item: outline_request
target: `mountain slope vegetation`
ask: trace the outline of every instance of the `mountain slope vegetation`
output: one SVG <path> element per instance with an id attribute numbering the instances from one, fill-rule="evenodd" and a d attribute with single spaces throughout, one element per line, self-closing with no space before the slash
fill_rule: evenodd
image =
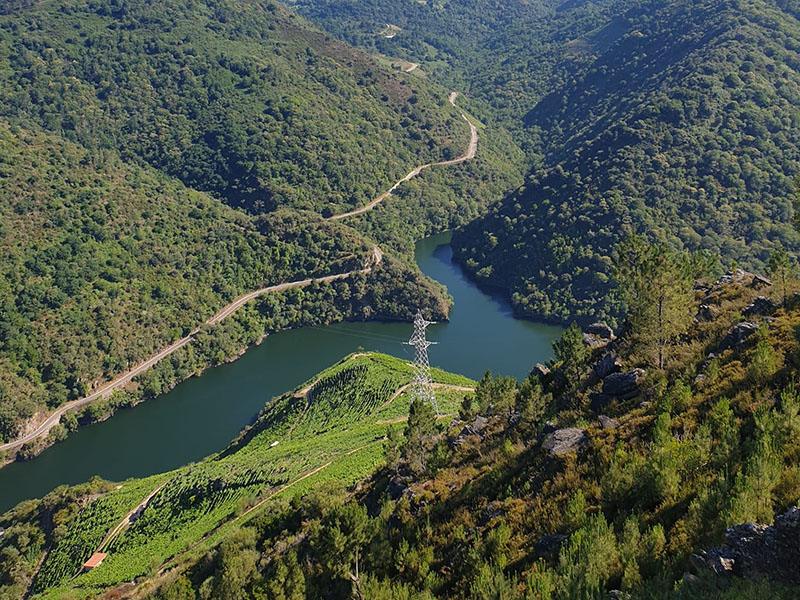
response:
<path id="1" fill-rule="evenodd" d="M 4 256 L 0 272 L 0 440 L 16 438 L 29 419 L 68 400 L 84 396 L 99 383 L 121 373 L 192 330 L 238 295 L 271 284 L 361 269 L 373 246 L 349 228 L 281 213 L 253 219 L 150 168 L 129 165 L 111 157 L 96 165 L 89 151 L 61 138 L 0 123 L 0 248 Z M 320 323 L 343 318 L 408 317 L 420 302 L 430 302 L 435 313 L 443 314 L 447 305 L 440 292 L 394 259 L 387 258 L 365 287 L 364 277 L 263 299 L 229 321 L 200 335 L 196 349 L 180 350 L 168 364 L 138 378 L 142 385 L 114 399 L 114 404 L 128 404 L 157 394 L 208 365 L 226 360 L 268 332 L 305 322 Z M 79 418 L 91 421 L 106 414 L 97 406 Z M 74 416 L 64 426 L 75 426 Z"/>
<path id="2" fill-rule="evenodd" d="M 558 82 L 592 56 L 587 48 L 571 42 L 601 27 L 631 4 L 626 0 L 603 0 L 591 3 L 517 0 L 506 2 L 490 0 L 419 2 L 394 2 L 387 0 L 294 0 L 288 3 L 301 13 L 352 44 L 420 63 L 425 70 L 481 102 L 481 117 L 503 125 L 515 133 L 518 143 L 527 147 L 533 159 L 536 153 L 524 130 L 522 116 Z M 389 37 L 383 33 L 387 23 L 396 26 L 396 35 Z"/>
<path id="3" fill-rule="evenodd" d="M 421 81 L 388 71 L 364 53 L 332 40 L 274 2 L 177 2 L 50 0 L 0 14 L 0 115 L 25 125 L 42 127 L 75 142 L 100 155 L 111 149 L 126 159 L 147 163 L 197 189 L 256 214 L 282 207 L 335 211 L 365 203 L 420 162 L 455 156 L 469 141 L 457 112 L 446 103 L 446 92 Z"/>
<path id="4" fill-rule="evenodd" d="M 611 250 L 630 229 L 668 240 L 677 247 L 706 248 L 726 261 L 762 270 L 769 252 L 780 244 L 796 253 L 799 239 L 791 225 L 794 215 L 794 179 L 798 171 L 797 109 L 799 76 L 794 55 L 800 33 L 796 7 L 790 3 L 713 0 L 698 3 L 628 2 L 565 3 L 557 2 L 329 2 L 325 0 L 297 0 L 297 9 L 350 42 L 415 61 L 443 78 L 449 77 L 479 101 L 475 111 L 488 122 L 502 123 L 526 151 L 530 169 L 525 185 L 454 237 L 456 256 L 481 283 L 507 290 L 519 314 L 549 320 L 592 319 L 618 313 L 609 281 Z M 392 38 L 382 34 L 386 23 L 398 26 Z"/>
<path id="5" fill-rule="evenodd" d="M 780 308 L 781 288 L 772 289 L 773 300 L 763 298 L 763 281 L 737 270 L 714 283 L 700 286 L 683 312 L 690 315 L 701 306 L 713 306 L 711 318 L 702 309 L 688 334 L 673 341 L 664 369 L 658 369 L 633 336 L 590 338 L 589 354 L 564 350 L 571 344 L 562 341 L 550 366 L 521 383 L 486 375 L 460 408 L 459 420 L 447 427 L 427 429 L 430 445 L 417 445 L 419 430 L 409 426 L 399 454 L 387 443 L 387 466 L 354 494 L 311 494 L 252 523 L 250 530 L 220 546 L 212 559 L 199 562 L 184 575 L 170 574 L 159 594 L 140 593 L 139 597 L 167 598 L 180 589 L 186 598 L 204 598 L 204 591 L 246 580 L 244 598 L 264 588 L 291 598 L 413 598 L 530 599 L 623 597 L 642 598 L 793 598 L 798 593 L 796 571 L 781 580 L 774 571 L 752 571 L 745 560 L 721 579 L 704 565 L 703 551 L 721 544 L 726 527 L 741 523 L 767 523 L 800 501 L 798 436 L 797 345 L 795 333 L 800 311 L 790 283 L 788 308 Z M 777 562 L 790 561 L 800 549 L 795 536 L 778 549 Z"/>
<path id="6" fill-rule="evenodd" d="M 174 599 L 234 598 L 415 598 L 526 599 L 620 597 L 651 598 L 794 598 L 800 582 L 779 578 L 780 568 L 753 573 L 745 561 L 722 579 L 704 565 L 730 525 L 751 522 L 766 523 L 800 501 L 798 343 L 795 333 L 800 318 L 795 279 L 765 291 L 767 281 L 736 270 L 715 282 L 698 284 L 681 313 L 698 315 L 686 334 L 672 339 L 662 369 L 633 334 L 616 338 L 601 328 L 584 337 L 569 330 L 557 345 L 555 359 L 522 382 L 487 374 L 470 394 L 465 379 L 435 371 L 434 380 L 457 387 L 437 390 L 442 412 L 459 414 L 437 420 L 431 408 L 396 394 L 414 373 L 406 362 L 380 355 L 352 355 L 266 407 L 260 418 L 224 451 L 190 468 L 114 486 L 99 481 L 55 491 L 42 500 L 23 503 L 0 518 L 6 532 L 0 546 L 9 566 L 1 572 L 6 593 L 32 585 L 46 597 L 92 597 L 114 585 L 105 597 Z M 99 568 L 74 578 L 70 576 L 113 525 L 152 490 L 158 490 L 136 520 L 106 545 L 110 555 Z M 800 552 L 796 538 L 779 547 L 779 552 Z M 400 437 L 390 424 L 402 424 L 406 433 Z"/>
<path id="7" fill-rule="evenodd" d="M 7 258 L 0 269 L 0 441 L 16 438 L 58 405 L 82 396 L 191 331 L 235 296 L 272 284 L 360 269 L 374 245 L 348 226 L 321 222 L 320 218 L 365 203 L 417 165 L 461 155 L 469 143 L 469 129 L 445 91 L 421 77 L 395 72 L 366 54 L 333 40 L 275 3 L 47 0 L 5 4 L 0 11 L 0 161 L 2 169 L 0 244 Z M 79 424 L 107 417 L 113 410 L 155 396 L 211 364 L 228 360 L 272 330 L 308 323 L 319 324 L 345 318 L 406 318 L 422 305 L 444 318 L 449 301 L 410 264 L 412 235 L 461 224 L 519 178 L 521 158 L 506 135 L 487 132 L 479 161 L 431 173 L 402 192 L 409 201 L 391 210 L 411 227 L 364 216 L 356 226 L 405 256 L 387 258 L 366 284 L 364 276 L 259 300 L 219 326 L 201 331 L 192 347 L 181 350 L 114 397 L 65 418 L 44 443 L 59 439 Z M 37 442 L 17 456 L 29 457 L 42 447 Z M 443 183 L 462 175 L 467 181 L 451 188 Z"/>
<path id="8" fill-rule="evenodd" d="M 762 270 L 771 251 L 780 246 L 798 252 L 800 238 L 791 223 L 796 215 L 794 182 L 800 163 L 800 139 L 797 132 L 800 80 L 794 49 L 800 41 L 800 28 L 793 9 L 768 2 L 745 3 L 713 0 L 699 3 L 649 3 L 625 13 L 610 30 L 584 40 L 587 45 L 603 37 L 596 59 L 538 103 L 526 116 L 526 124 L 541 134 L 544 166 L 529 173 L 527 184 L 493 207 L 485 218 L 475 221 L 454 237 L 457 257 L 484 283 L 507 289 L 520 313 L 559 321 L 577 317 L 588 321 L 609 312 L 611 250 L 629 230 L 645 232 L 681 248 L 707 250 L 729 264 L 736 263 Z"/>
<path id="9" fill-rule="evenodd" d="M 0 542 L 3 558 L 0 598 L 20 597 L 29 586 L 40 597 L 91 597 L 105 589 L 147 574 L 153 564 L 166 562 L 188 550 L 195 557 L 225 538 L 262 510 L 293 494 L 324 486 L 327 482 L 354 483 L 370 474 L 381 461 L 383 436 L 393 423 L 403 423 L 410 402 L 404 390 L 414 373 L 412 364 L 379 353 L 348 356 L 303 386 L 270 402 L 253 425 L 246 429 L 227 449 L 194 465 L 146 478 L 131 480 L 116 486 L 97 481 L 72 488 L 61 487 L 40 501 L 24 502 L 0 518 L 5 533 Z M 464 393 L 473 383 L 465 377 L 434 371 L 434 380 L 447 386 L 438 391 L 443 410 L 453 412 Z M 82 564 L 99 547 L 110 553 L 101 568 L 76 578 Z M 116 535 L 107 536 L 147 497 L 146 508 Z"/>

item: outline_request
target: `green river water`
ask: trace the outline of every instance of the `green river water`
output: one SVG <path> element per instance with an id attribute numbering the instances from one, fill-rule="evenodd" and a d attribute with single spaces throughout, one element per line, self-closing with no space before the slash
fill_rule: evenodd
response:
<path id="1" fill-rule="evenodd" d="M 85 427 L 30 462 L 16 463 L 0 469 L 0 513 L 22 500 L 43 495 L 61 484 L 82 482 L 95 475 L 114 481 L 161 472 L 197 460 L 222 448 L 252 419 L 269 399 L 291 389 L 347 354 L 362 348 L 412 358 L 411 349 L 401 343 L 410 336 L 411 324 L 370 322 L 366 323 L 342 323 L 322 328 L 309 327 L 272 334 L 261 345 L 251 348 L 238 361 L 207 370 L 202 376 L 187 380 L 168 393 L 129 410 L 122 410 L 108 421 Z M 513 318 L 509 302 L 479 290 L 452 261 L 449 232 L 421 240 L 416 246 L 416 259 L 424 273 L 446 285 L 455 302 L 449 322 L 430 326 L 428 338 L 439 343 L 429 349 L 431 364 L 478 379 L 485 370 L 523 378 L 535 363 L 551 358 L 551 343 L 560 333 L 560 328 Z"/>

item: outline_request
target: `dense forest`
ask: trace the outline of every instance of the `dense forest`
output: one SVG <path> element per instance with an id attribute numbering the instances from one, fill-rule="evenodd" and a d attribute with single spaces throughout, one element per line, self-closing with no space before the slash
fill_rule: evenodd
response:
<path id="1" fill-rule="evenodd" d="M 800 75 L 795 57 L 800 38 L 800 27 L 792 11 L 767 2 L 649 3 L 630 11 L 602 30 L 575 43 L 591 46 L 598 57 L 540 101 L 525 117 L 527 126 L 541 136 L 544 167 L 531 171 L 527 183 L 455 236 L 456 255 L 479 280 L 508 290 L 519 313 L 563 321 L 577 316 L 586 322 L 609 313 L 610 269 L 612 248 L 630 230 L 647 233 L 676 247 L 708 250 L 728 264 L 739 264 L 762 270 L 771 251 L 782 246 L 796 253 L 800 240 L 793 226 L 797 191 L 794 184 L 800 162 L 798 118 Z"/>
<path id="2" fill-rule="evenodd" d="M 774 281 L 738 269 L 712 279 L 703 257 L 632 236 L 614 271 L 629 308 L 618 337 L 604 324 L 568 328 L 554 346 L 554 358 L 522 381 L 486 374 L 478 383 L 434 370 L 440 413 L 400 392 L 414 373 L 409 363 L 383 355 L 359 354 L 347 357 L 296 390 L 269 403 L 254 424 L 221 453 L 191 467 L 114 487 L 99 481 L 55 491 L 44 499 L 26 502 L 0 518 L 5 569 L 0 571 L 0 592 L 9 597 L 30 585 L 44 597 L 93 596 L 106 589 L 111 597 L 194 600 L 217 598 L 310 598 L 527 600 L 557 598 L 795 598 L 800 580 L 797 573 L 800 484 L 798 362 L 799 285 L 786 255 L 774 257 Z M 75 578 L 71 575 L 118 519 L 152 489 L 155 495 L 138 518 L 105 546 L 110 555 L 101 567 Z M 656 309 L 668 318 L 653 320 Z"/>
<path id="3" fill-rule="evenodd" d="M 383 68 L 369 56 L 325 36 L 275 3 L 102 1 L 64 0 L 37 4 L 0 17 L 0 115 L 22 124 L 35 124 L 82 145 L 98 156 L 111 149 L 125 158 L 147 163 L 193 187 L 257 214 L 282 206 L 334 212 L 366 202 L 422 161 L 454 157 L 469 140 L 456 111 L 446 103 L 446 91 Z"/>
<path id="4" fill-rule="evenodd" d="M 633 4 L 630 0 L 603 0 L 596 2 L 559 2 L 548 0 L 481 0 L 422 2 L 394 2 L 387 0 L 292 0 L 289 4 L 301 13 L 352 44 L 419 62 L 439 79 L 482 102 L 481 117 L 497 122 L 516 133 L 518 142 L 526 147 L 534 159 L 537 153 L 524 131 L 523 115 L 550 90 L 554 82 L 567 78 L 572 71 L 593 57 L 589 49 L 570 42 L 594 31 Z M 398 28 L 392 37 L 383 34 L 388 23 Z"/>
<path id="5" fill-rule="evenodd" d="M 516 2 L 416 2 L 297 0 L 298 10 L 354 44 L 402 55 L 461 87 L 477 101 L 475 111 L 489 122 L 506 127 L 525 151 L 530 168 L 526 183 L 455 237 L 456 256 L 481 283 L 507 290 L 519 314 L 556 321 L 618 315 L 609 280 L 610 251 L 628 228 L 665 240 L 677 247 L 704 248 L 721 255 L 724 262 L 760 269 L 772 249 L 781 244 L 795 253 L 799 240 L 792 226 L 798 158 L 798 70 L 795 57 L 800 31 L 794 4 L 716 0 L 696 3 L 603 1 L 594 3 Z M 398 26 L 394 36 L 382 35 L 386 23 Z"/>
<path id="6" fill-rule="evenodd" d="M 323 223 L 320 218 L 365 202 L 420 163 L 452 158 L 466 151 L 470 131 L 457 109 L 447 102 L 447 92 L 423 76 L 401 73 L 382 57 L 373 57 L 333 40 L 278 4 L 209 2 L 58 2 L 7 4 L 0 12 L 0 243 L 5 257 L 0 269 L 0 441 L 10 440 L 46 411 L 84 394 L 194 329 L 233 297 L 266 285 L 360 269 L 374 244 L 344 224 Z M 232 320 L 200 335 L 196 348 L 184 349 L 126 391 L 65 419 L 43 443 L 51 443 L 79 424 L 106 417 L 111 410 L 154 396 L 209 365 L 229 360 L 270 331 L 306 323 L 326 323 L 344 318 L 407 318 L 419 306 L 431 306 L 441 317 L 448 313 L 443 291 L 425 280 L 409 261 L 415 236 L 464 223 L 480 214 L 490 200 L 521 181 L 523 157 L 503 131 L 481 131 L 481 158 L 456 168 L 433 170 L 402 190 L 403 204 L 385 213 L 349 222 L 403 257 L 388 257 L 367 283 L 363 277 L 259 301 Z M 41 444 L 23 448 L 20 457 L 32 456 Z"/>
<path id="7" fill-rule="evenodd" d="M 3 124 L 0 128 L 0 245 L 4 258 L 0 267 L 0 439 L 12 439 L 35 412 L 87 394 L 95 384 L 129 368 L 190 331 L 237 295 L 266 285 L 361 268 L 372 247 L 349 228 L 277 212 L 254 220 L 153 170 L 127 165 L 114 158 L 94 167 L 90 152 L 58 137 Z M 440 292 L 401 263 L 389 258 L 365 287 L 364 276 L 332 286 L 313 286 L 300 293 L 262 300 L 232 323 L 224 323 L 208 333 L 199 350 L 183 353 L 192 356 L 161 367 L 173 374 L 153 389 L 152 378 L 158 380 L 160 371 L 145 375 L 138 396 L 166 389 L 207 365 L 226 360 L 266 333 L 304 322 L 325 323 L 343 318 L 408 318 L 419 303 L 440 303 L 435 313 L 445 315 L 448 307 Z M 90 412 L 98 416 L 104 411 L 96 406 Z"/>

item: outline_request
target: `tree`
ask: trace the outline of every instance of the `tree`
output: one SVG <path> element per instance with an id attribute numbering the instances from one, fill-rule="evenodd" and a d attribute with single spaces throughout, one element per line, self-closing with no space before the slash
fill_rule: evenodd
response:
<path id="1" fill-rule="evenodd" d="M 530 434 L 534 429 L 542 420 L 546 412 L 548 406 L 552 400 L 552 396 L 548 393 L 544 392 L 541 382 L 537 376 L 530 376 L 522 382 L 519 388 L 516 399 L 516 409 L 519 415 L 518 427 L 523 433 Z"/>
<path id="2" fill-rule="evenodd" d="M 434 438 L 438 430 L 436 424 L 434 411 L 431 404 L 415 398 L 410 407 L 409 415 L 405 432 L 405 443 L 402 450 L 402 456 L 412 474 L 419 475 L 426 473 L 431 452 L 435 442 Z"/>
<path id="3" fill-rule="evenodd" d="M 696 269 L 698 264 L 689 254 L 675 252 L 662 243 L 649 243 L 640 236 L 632 235 L 617 247 L 614 274 L 627 308 L 627 315 L 633 337 L 639 346 L 652 357 L 655 366 L 660 369 L 664 368 L 668 350 L 678 336 L 686 332 L 692 321 L 693 293 L 693 282 L 698 273 Z"/>
<path id="4" fill-rule="evenodd" d="M 516 395 L 516 380 L 510 377 L 494 376 L 488 370 L 483 376 L 476 387 L 475 396 L 475 403 L 479 412 L 485 414 L 500 414 L 505 413 L 510 414 L 514 406 Z"/>
<path id="5" fill-rule="evenodd" d="M 306 590 L 305 577 L 298 561 L 296 552 L 290 551 L 283 557 L 273 562 L 271 572 L 264 585 L 265 597 L 271 600 L 304 600 L 306 596 Z"/>
<path id="6" fill-rule="evenodd" d="M 402 439 L 398 431 L 395 427 L 389 427 L 387 431 L 386 438 L 383 444 L 384 454 L 386 461 L 387 468 L 396 473 L 398 472 L 401 458 L 401 449 Z"/>
<path id="7" fill-rule="evenodd" d="M 794 274 L 795 267 L 793 262 L 787 251 L 781 246 L 770 254 L 768 263 L 768 267 L 770 274 L 779 284 L 782 296 L 782 303 L 785 308 L 788 297 L 788 285 Z"/>
<path id="8" fill-rule="evenodd" d="M 553 345 L 554 354 L 557 360 L 561 363 L 568 378 L 568 386 L 572 389 L 576 389 L 580 383 L 584 376 L 586 367 L 590 357 L 590 351 L 583 339 L 583 333 L 577 323 L 573 322 Z"/>
<path id="9" fill-rule="evenodd" d="M 218 568 L 212 584 L 213 597 L 234 600 L 246 600 L 249 596 L 247 589 L 257 574 L 256 565 L 259 555 L 255 548 L 256 541 L 254 529 L 242 529 L 221 543 L 217 558 Z"/>
<path id="10" fill-rule="evenodd" d="M 324 520 L 316 543 L 323 566 L 333 575 L 351 582 L 353 596 L 360 599 L 364 597 L 361 588 L 361 566 L 363 550 L 371 538 L 374 528 L 365 508 L 361 505 L 353 502 L 349 502 L 332 511 Z"/>

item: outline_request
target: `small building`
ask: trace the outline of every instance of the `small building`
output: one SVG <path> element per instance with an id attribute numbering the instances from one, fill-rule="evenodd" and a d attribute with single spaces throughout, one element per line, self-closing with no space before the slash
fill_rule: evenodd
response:
<path id="1" fill-rule="evenodd" d="M 89 571 L 99 566 L 107 556 L 107 553 L 99 552 L 95 552 L 83 565 L 83 571 Z"/>

